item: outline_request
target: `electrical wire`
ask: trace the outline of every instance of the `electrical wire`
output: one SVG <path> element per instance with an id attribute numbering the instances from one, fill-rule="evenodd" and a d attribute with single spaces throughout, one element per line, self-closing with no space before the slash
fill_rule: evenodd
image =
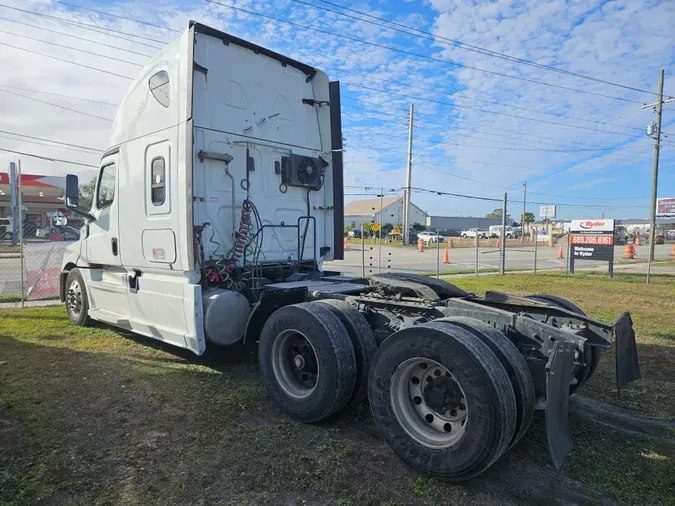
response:
<path id="1" fill-rule="evenodd" d="M 487 100 L 459 95 L 454 95 L 445 91 L 401 82 L 372 76 L 365 76 L 330 67 L 323 66 L 323 69 L 336 70 L 347 75 L 364 78 L 404 87 L 416 89 L 446 96 L 451 95 L 451 100 L 455 101 L 456 99 L 469 100 L 519 110 L 540 114 L 563 118 L 571 119 L 577 121 L 583 121 L 620 128 L 642 131 L 644 129 L 635 127 L 577 117 L 564 114 L 545 111 Z M 350 84 L 347 80 L 344 84 Z"/>
<path id="2" fill-rule="evenodd" d="M 55 107 L 87 116 L 106 121 L 111 122 L 114 120 L 107 118 L 95 115 L 74 109 L 63 106 L 50 102 L 45 101 L 32 97 L 24 95 L 11 91 L 3 89 L 0 89 L 0 92 L 8 93 L 17 96 L 30 100 L 48 105 Z"/>
<path id="3" fill-rule="evenodd" d="M 0 134 L 7 134 L 28 139 L 31 139 L 26 141 L 23 139 L 5 136 L 3 137 L 21 142 L 29 142 L 44 145 L 50 145 L 46 143 L 58 144 L 51 147 L 61 147 L 64 149 L 72 149 L 81 152 L 89 152 L 89 154 L 100 154 L 102 150 L 87 147 L 48 139 L 20 134 L 8 131 L 0 130 Z M 44 142 L 37 142 L 42 141 Z"/>
<path id="4" fill-rule="evenodd" d="M 48 44 L 51 46 L 59 47 L 103 58 L 140 67 L 142 67 L 145 65 L 134 62 L 105 55 L 70 46 L 64 45 L 49 41 L 47 41 L 36 38 L 21 34 L 19 34 L 0 29 L 0 33 L 3 33 L 43 43 Z"/>
<path id="5" fill-rule="evenodd" d="M 166 27 L 144 21 L 137 20 L 107 12 L 102 11 L 68 3 L 60 0 L 56 0 L 53 2 L 69 7 L 96 13 L 120 19 L 128 20 L 140 24 L 153 27 L 167 30 L 180 33 L 180 31 Z"/>
<path id="6" fill-rule="evenodd" d="M 117 104 L 97 100 L 87 99 L 82 97 L 78 97 L 70 95 L 59 94 L 51 92 L 47 92 L 30 88 L 6 85 L 7 84 L 0 84 L 0 88 L 7 88 L 37 93 L 60 97 L 70 99 L 83 101 L 116 107 L 120 106 Z"/>
<path id="7" fill-rule="evenodd" d="M 131 77 L 105 70 L 83 64 L 77 63 L 73 61 L 60 58 L 44 53 L 39 52 L 16 46 L 2 42 L 0 42 L 0 45 L 23 51 L 37 55 L 43 56 L 55 60 L 67 63 L 81 67 L 93 70 L 129 80 L 133 80 L 133 78 Z"/>
<path id="8" fill-rule="evenodd" d="M 38 16 L 58 21 L 59 22 L 82 28 L 113 37 L 120 38 L 105 32 L 111 32 L 138 38 L 149 41 L 163 44 L 167 44 L 168 41 L 159 40 L 105 27 L 70 20 L 54 16 L 39 12 L 31 11 L 3 4 L 0 3 L 0 7 L 2 7 L 13 10 Z M 131 39 L 123 39 L 125 40 L 157 49 L 161 49 L 161 47 L 150 45 L 146 43 Z"/>
<path id="9" fill-rule="evenodd" d="M 2 151 L 20 155 L 25 156 L 36 158 L 48 161 L 63 163 L 67 163 L 73 165 L 88 167 L 97 169 L 100 167 L 98 165 L 86 164 L 69 160 L 55 158 L 43 156 L 31 153 L 23 152 L 4 148 L 0 148 L 0 151 Z"/>
<path id="10" fill-rule="evenodd" d="M 32 28 L 37 28 L 37 29 L 56 34 L 87 42 L 94 43 L 106 47 L 122 51 L 141 56 L 152 57 L 152 56 L 145 53 L 142 53 L 97 41 L 90 39 L 85 38 L 51 29 L 7 18 L 0 16 L 0 19 Z M 124 40 L 129 40 L 127 39 L 121 39 Z"/>
<path id="11" fill-rule="evenodd" d="M 605 80 L 555 67 L 512 56 L 502 53 L 452 39 L 412 27 L 407 25 L 382 18 L 348 7 L 326 0 L 318 0 L 316 1 L 334 6 L 347 11 L 353 12 L 362 16 L 380 21 L 408 30 L 415 32 L 422 35 L 416 35 L 412 33 L 398 30 L 392 26 L 383 25 L 352 16 L 330 9 L 319 6 L 299 0 L 293 0 L 294 2 L 310 6 L 314 8 L 323 10 L 378 26 L 426 39 L 435 42 L 455 47 L 485 55 L 499 58 L 516 63 L 532 66 L 538 68 L 592 81 L 646 94 L 658 95 L 658 93 L 610 81 Z"/>
<path id="12" fill-rule="evenodd" d="M 584 90 L 512 75 L 480 68 L 451 61 L 431 56 L 416 53 L 411 51 L 361 39 L 354 37 L 329 31 L 314 27 L 275 17 L 227 4 L 214 0 L 205 0 L 206 2 L 215 4 L 238 11 L 283 23 L 299 28 L 315 31 L 319 33 L 336 37 L 370 46 L 384 49 L 404 55 L 426 60 L 478 71 L 489 74 L 552 87 L 621 101 L 642 104 L 642 102 L 634 100 L 592 92 L 588 90 Z"/>
<path id="13" fill-rule="evenodd" d="M 522 120 L 532 121 L 532 118 L 512 114 L 508 113 L 477 108 L 470 106 L 460 105 L 424 97 L 415 96 L 366 86 L 350 83 L 346 83 L 347 86 L 381 93 L 394 96 L 417 100 L 422 102 L 426 102 L 472 110 L 483 113 L 492 114 L 514 118 Z M 599 132 L 638 138 L 643 138 L 643 136 L 634 135 L 621 132 L 617 132 L 576 125 L 572 125 L 548 120 L 538 119 L 535 121 L 554 125 Z"/>

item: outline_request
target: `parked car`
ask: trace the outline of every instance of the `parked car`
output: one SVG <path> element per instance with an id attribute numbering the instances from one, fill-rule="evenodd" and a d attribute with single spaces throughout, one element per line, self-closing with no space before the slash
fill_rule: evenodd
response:
<path id="1" fill-rule="evenodd" d="M 444 229 L 438 231 L 440 235 L 444 236 L 445 237 L 459 237 L 460 235 L 460 231 L 453 229 Z"/>
<path id="2" fill-rule="evenodd" d="M 360 229 L 353 229 L 348 231 L 347 236 L 351 238 L 359 238 L 361 237 L 361 233 Z"/>
<path id="3" fill-rule="evenodd" d="M 461 233 L 461 237 L 466 238 L 485 238 L 489 237 L 489 232 L 486 230 L 480 230 L 476 228 L 471 228 L 467 230 L 463 230 Z"/>
<path id="4" fill-rule="evenodd" d="M 668 240 L 675 240 L 675 229 L 671 230 L 669 230 L 665 232 L 665 239 Z"/>
<path id="5" fill-rule="evenodd" d="M 502 229 L 501 225 L 494 225 L 489 227 L 489 232 L 490 236 L 495 238 L 501 236 L 501 229 Z M 507 239 L 511 239 L 517 237 L 517 233 L 515 229 L 510 226 L 506 226 L 506 235 L 505 233 Z"/>
<path id="6" fill-rule="evenodd" d="M 438 234 L 439 233 L 429 231 L 425 231 L 417 234 L 417 239 L 422 239 L 426 243 L 435 242 L 433 243 L 440 242 L 445 242 L 445 237 Z"/>

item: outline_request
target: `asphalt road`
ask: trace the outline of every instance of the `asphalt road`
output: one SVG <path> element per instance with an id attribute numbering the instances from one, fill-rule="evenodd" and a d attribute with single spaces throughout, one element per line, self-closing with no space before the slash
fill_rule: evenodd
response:
<path id="1" fill-rule="evenodd" d="M 438 263 L 440 272 L 474 271 L 476 267 L 476 255 L 478 258 L 478 270 L 487 272 L 499 270 L 500 260 L 500 250 L 494 247 L 479 247 L 477 254 L 475 248 L 449 248 L 449 263 L 443 263 L 444 245 L 438 251 L 433 244 L 423 252 L 408 248 L 382 246 L 380 253 L 378 246 L 365 246 L 364 259 L 366 275 L 389 271 L 396 272 L 436 273 Z M 360 245 L 350 245 L 342 261 L 324 262 L 324 269 L 338 271 L 359 277 L 362 273 L 362 253 Z M 538 245 L 536 249 L 537 270 L 548 271 L 554 270 L 565 271 L 567 262 L 567 250 L 563 245 L 563 259 L 557 258 L 560 248 Z M 535 258 L 535 250 L 534 246 L 512 247 L 506 249 L 506 270 L 533 270 Z M 624 246 L 616 246 L 614 253 L 616 271 L 626 271 L 646 274 L 647 264 L 648 246 L 638 247 L 635 258 L 632 262 L 623 260 Z M 574 262 L 576 269 L 607 269 L 607 262 L 586 260 Z M 671 260 L 672 244 L 655 245 L 655 260 Z M 675 274 L 675 267 L 667 267 L 653 266 L 658 272 Z"/>

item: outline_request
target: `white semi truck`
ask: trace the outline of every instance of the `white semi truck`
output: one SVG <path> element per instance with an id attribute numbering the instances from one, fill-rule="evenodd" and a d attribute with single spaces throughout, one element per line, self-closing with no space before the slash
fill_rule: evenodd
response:
<path id="1" fill-rule="evenodd" d="M 108 149 L 102 156 L 92 209 L 78 208 L 77 176 L 67 176 L 66 206 L 87 219 L 79 241 L 67 249 L 62 264 L 61 295 L 73 324 L 85 325 L 98 320 L 202 354 L 207 347 L 257 341 L 260 372 L 271 398 L 293 419 L 315 423 L 368 396 L 376 425 L 396 453 L 412 466 L 431 475 L 458 481 L 480 474 L 523 437 L 530 425 L 535 407 L 546 407 L 549 448 L 555 465 L 560 466 L 571 445 L 567 427 L 567 397 L 589 379 L 598 364 L 601 350 L 616 341 L 618 388 L 640 376 L 634 334 L 628 312 L 609 325 L 588 317 L 570 302 L 546 294 L 522 298 L 491 291 L 482 298 L 435 279 L 407 274 L 375 274 L 369 281 L 322 270 L 323 261 L 343 258 L 342 140 L 339 85 L 318 69 L 193 21 L 179 39 L 165 47 L 137 76 L 117 112 Z"/>

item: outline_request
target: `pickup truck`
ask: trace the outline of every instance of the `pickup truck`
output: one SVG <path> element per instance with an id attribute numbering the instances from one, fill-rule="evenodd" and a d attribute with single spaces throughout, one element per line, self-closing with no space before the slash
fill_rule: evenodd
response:
<path id="1" fill-rule="evenodd" d="M 486 238 L 489 236 L 489 232 L 486 230 L 482 230 L 475 228 L 471 228 L 467 230 L 463 230 L 461 233 L 461 237 L 466 238 Z"/>

